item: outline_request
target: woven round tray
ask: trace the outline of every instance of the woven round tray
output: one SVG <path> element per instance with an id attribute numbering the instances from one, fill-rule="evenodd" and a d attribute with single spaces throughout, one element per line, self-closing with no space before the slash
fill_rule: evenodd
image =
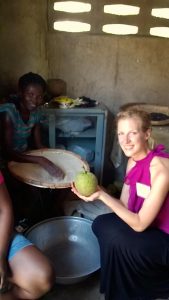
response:
<path id="1" fill-rule="evenodd" d="M 162 115 L 167 117 L 166 118 L 161 120 L 154 120 L 152 119 L 151 122 L 152 125 L 159 126 L 168 125 L 169 123 L 169 106 L 151 105 L 144 103 L 137 104 L 135 103 L 129 103 L 124 105 L 119 109 L 121 110 L 134 109 L 143 110 L 151 114 L 151 117 L 153 118 L 153 116 L 157 115 L 157 118 L 159 113 L 159 118 L 161 113 Z"/>
<path id="2" fill-rule="evenodd" d="M 65 176 L 62 180 L 58 180 L 58 179 L 52 176 L 44 169 L 40 165 L 31 163 L 24 163 L 16 162 L 12 161 L 8 163 L 8 167 L 12 175 L 19 180 L 30 185 L 31 185 L 43 188 L 49 188 L 53 189 L 58 188 L 66 188 L 70 187 L 77 173 L 84 170 L 89 170 L 89 164 L 83 160 L 82 160 L 80 156 L 70 151 L 58 149 L 43 149 L 41 150 L 35 150 L 27 152 L 28 155 L 44 156 L 50 160 L 63 170 Z"/>

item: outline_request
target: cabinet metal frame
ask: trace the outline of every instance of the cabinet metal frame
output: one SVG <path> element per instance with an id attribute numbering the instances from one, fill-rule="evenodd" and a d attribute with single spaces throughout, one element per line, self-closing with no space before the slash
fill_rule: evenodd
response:
<path id="1" fill-rule="evenodd" d="M 56 139 L 57 141 L 56 130 L 55 122 L 57 116 L 62 117 L 75 117 L 73 116 L 80 117 L 96 117 L 97 121 L 96 122 L 96 133 L 94 138 L 95 138 L 95 149 L 94 168 L 94 172 L 96 175 L 99 181 L 99 183 L 102 183 L 103 171 L 104 164 L 105 148 L 106 139 L 107 119 L 108 110 L 102 106 L 98 106 L 93 108 L 72 108 L 68 109 L 48 108 L 45 107 L 41 109 L 42 113 L 46 115 L 48 117 L 49 127 L 49 144 L 50 148 L 56 148 Z M 83 136 L 83 132 L 76 135 L 74 137 L 72 133 L 71 138 L 75 137 L 78 138 L 88 138 L 88 136 Z"/>

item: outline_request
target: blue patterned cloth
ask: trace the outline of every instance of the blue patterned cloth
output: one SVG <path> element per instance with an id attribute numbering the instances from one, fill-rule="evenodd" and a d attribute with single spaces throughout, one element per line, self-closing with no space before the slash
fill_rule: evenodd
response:
<path id="1" fill-rule="evenodd" d="M 41 119 L 41 115 L 39 111 L 37 110 L 30 112 L 30 116 L 28 121 L 24 122 L 21 116 L 14 103 L 5 103 L 0 105 L 0 114 L 1 112 L 5 113 L 4 112 L 8 114 L 13 124 L 14 128 L 13 142 L 14 150 L 22 152 L 26 150 L 28 147 L 28 140 L 31 135 L 32 128 L 37 124 L 39 124 Z"/>

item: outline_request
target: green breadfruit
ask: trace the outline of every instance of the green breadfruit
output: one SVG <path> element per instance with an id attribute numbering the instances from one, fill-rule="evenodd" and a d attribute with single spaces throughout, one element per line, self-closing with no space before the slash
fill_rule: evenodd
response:
<path id="1" fill-rule="evenodd" d="M 76 175 L 74 183 L 75 187 L 80 194 L 87 197 L 96 192 L 98 183 L 97 177 L 91 172 L 87 171 L 82 171 Z"/>

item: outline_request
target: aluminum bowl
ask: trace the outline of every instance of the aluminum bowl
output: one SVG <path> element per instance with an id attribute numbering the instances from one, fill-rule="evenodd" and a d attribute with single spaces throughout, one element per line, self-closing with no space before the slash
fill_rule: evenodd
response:
<path id="1" fill-rule="evenodd" d="M 91 228 L 92 221 L 84 218 L 70 216 L 64 216 L 62 217 L 57 217 L 48 219 L 41 222 L 35 225 L 28 230 L 25 234 L 27 238 L 31 241 L 44 253 L 49 257 L 53 264 L 55 268 L 56 274 L 56 283 L 63 284 L 71 284 L 76 283 L 82 281 L 88 277 L 100 268 L 100 254 L 98 242 Z"/>

